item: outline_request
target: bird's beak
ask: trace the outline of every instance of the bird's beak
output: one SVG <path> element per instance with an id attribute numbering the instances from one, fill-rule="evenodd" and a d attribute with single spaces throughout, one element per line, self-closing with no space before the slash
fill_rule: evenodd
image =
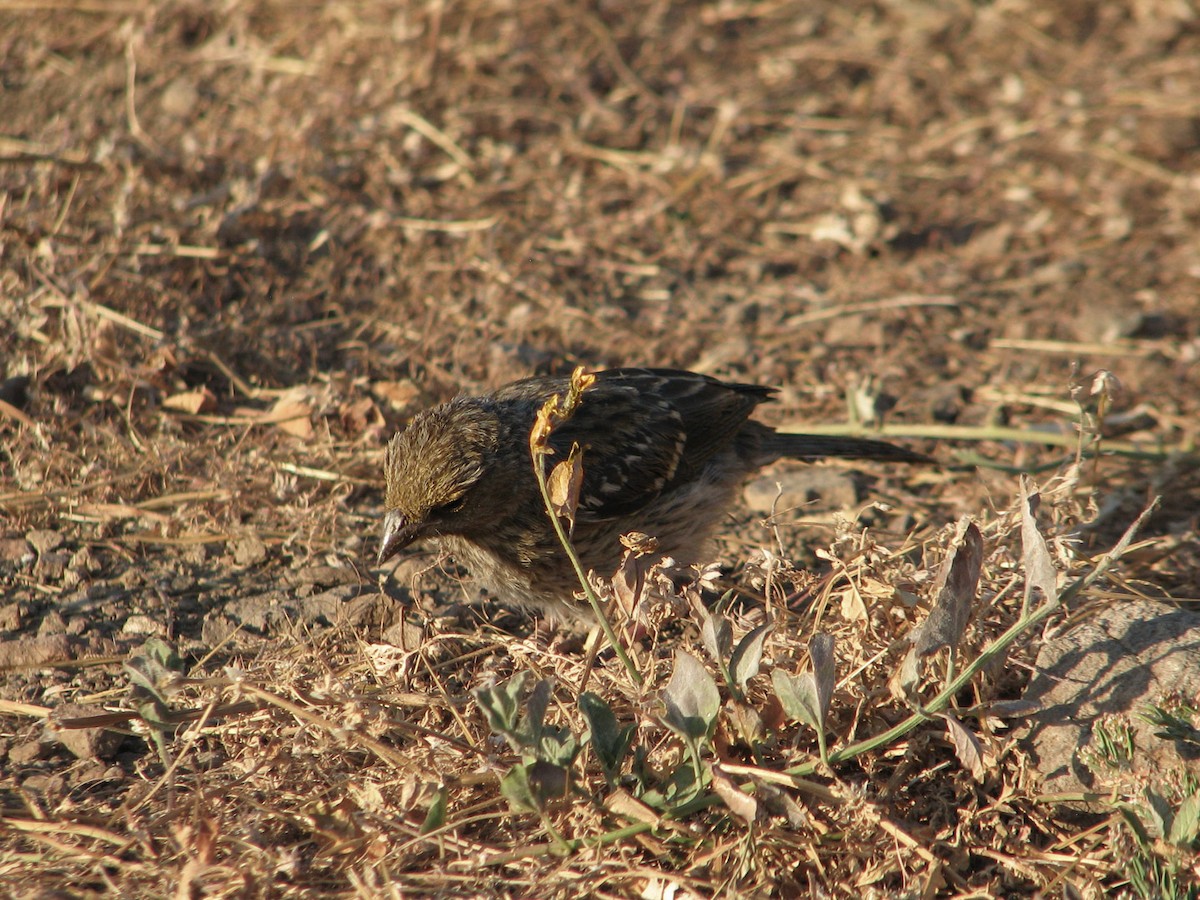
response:
<path id="1" fill-rule="evenodd" d="M 417 529 L 397 510 L 391 510 L 385 517 L 382 536 L 376 565 L 381 565 L 415 540 L 417 536 Z"/>

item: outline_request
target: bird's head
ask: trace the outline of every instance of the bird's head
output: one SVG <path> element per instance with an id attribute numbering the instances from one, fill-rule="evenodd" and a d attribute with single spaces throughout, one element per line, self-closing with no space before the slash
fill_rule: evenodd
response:
<path id="1" fill-rule="evenodd" d="M 506 479 L 488 478 L 500 448 L 500 422 L 493 409 L 477 400 L 458 399 L 421 413 L 413 419 L 407 429 L 393 437 L 387 448 L 384 467 L 386 513 L 377 564 L 381 564 L 405 547 L 427 536 L 463 534 L 494 516 L 501 502 L 507 502 Z"/>

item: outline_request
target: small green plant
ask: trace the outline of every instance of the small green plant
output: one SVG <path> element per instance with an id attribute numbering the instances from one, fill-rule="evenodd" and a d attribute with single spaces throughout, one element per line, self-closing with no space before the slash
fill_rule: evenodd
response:
<path id="1" fill-rule="evenodd" d="M 1200 792 L 1193 783 L 1190 793 L 1175 805 L 1163 795 L 1150 788 L 1144 790 L 1140 802 L 1116 804 L 1122 820 L 1138 848 L 1127 864 L 1127 875 L 1130 885 L 1140 898 L 1176 898 L 1192 900 L 1200 896 L 1200 885 L 1188 874 L 1195 860 L 1200 838 Z"/>
<path id="2" fill-rule="evenodd" d="M 548 680 L 538 681 L 522 708 L 521 698 L 530 672 L 524 669 L 502 684 L 476 689 L 474 696 L 492 731 L 503 738 L 522 759 L 503 777 L 501 791 L 515 810 L 541 813 L 549 802 L 564 797 L 569 787 L 570 768 L 580 750 L 579 742 L 566 727 L 550 725 L 546 720 L 553 684 Z"/>
<path id="3" fill-rule="evenodd" d="M 1120 769 L 1128 767 L 1135 751 L 1135 731 L 1126 719 L 1115 716 L 1105 716 L 1096 721 L 1092 730 L 1091 743 L 1080 752 L 1080 759 L 1091 770 L 1098 773 L 1105 769 Z"/>

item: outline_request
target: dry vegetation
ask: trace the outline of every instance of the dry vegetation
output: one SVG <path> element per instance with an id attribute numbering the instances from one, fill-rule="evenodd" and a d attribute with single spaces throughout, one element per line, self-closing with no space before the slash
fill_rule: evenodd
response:
<path id="1" fill-rule="evenodd" d="M 814 3 L 203 2 L 0 2 L 0 890 L 23 896 L 319 896 L 983 896 L 1196 893 L 1186 851 L 1137 841 L 1116 813 L 1074 818 L 1029 787 L 1025 757 L 994 703 L 1018 698 L 1040 637 L 1096 605 L 1138 596 L 1196 599 L 1200 580 L 1195 442 L 1200 413 L 1200 17 L 1187 2 Z M 382 442 L 423 404 L 533 372 L 651 361 L 783 386 L 774 423 L 832 423 L 894 401 L 887 423 L 946 464 L 916 472 L 876 466 L 842 511 L 786 508 L 729 522 L 706 599 L 737 585 L 730 642 L 676 582 L 638 561 L 653 624 L 628 644 L 629 668 L 488 603 L 428 556 L 414 555 L 389 576 L 372 571 Z M 919 684 L 900 684 L 907 636 L 935 607 L 937 571 L 947 557 L 979 579 L 950 668 L 945 649 L 930 656 Z M 1156 494 L 1164 496 L 1120 560 L 1061 607 L 1048 608 L 997 657 L 983 651 L 1022 618 L 1027 582 L 1045 584 L 1048 558 L 1063 588 L 1088 575 Z M 823 695 L 829 673 L 818 633 L 833 636 L 827 757 L 786 689 Z M 1019 471 L 1043 483 L 1037 522 L 1049 549 L 1029 571 Z M 953 702 L 962 732 L 935 715 Z"/>

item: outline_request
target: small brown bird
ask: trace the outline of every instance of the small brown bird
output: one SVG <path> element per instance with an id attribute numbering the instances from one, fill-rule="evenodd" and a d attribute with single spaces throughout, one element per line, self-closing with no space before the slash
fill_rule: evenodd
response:
<path id="1" fill-rule="evenodd" d="M 618 538 L 635 530 L 657 537 L 662 552 L 684 563 L 696 561 L 744 478 L 759 468 L 782 457 L 807 460 L 828 457 L 924 462 L 926 457 L 887 443 L 865 439 L 781 433 L 748 417 L 758 405 L 772 398 L 775 388 L 724 381 L 685 370 L 619 368 L 598 372 L 572 417 L 555 429 L 548 443 L 556 451 L 549 464 L 566 458 L 574 442 L 582 448 L 583 479 L 572 540 L 584 567 L 606 576 L 615 571 L 624 549 Z M 591 615 L 586 603 L 575 599 L 578 580 L 555 535 L 534 476 L 528 435 L 545 400 L 568 391 L 570 376 L 522 379 L 481 397 L 460 397 L 421 413 L 389 443 L 385 457 L 386 509 L 379 565 L 413 542 L 432 537 L 498 598 L 558 619 L 588 621 Z"/>

